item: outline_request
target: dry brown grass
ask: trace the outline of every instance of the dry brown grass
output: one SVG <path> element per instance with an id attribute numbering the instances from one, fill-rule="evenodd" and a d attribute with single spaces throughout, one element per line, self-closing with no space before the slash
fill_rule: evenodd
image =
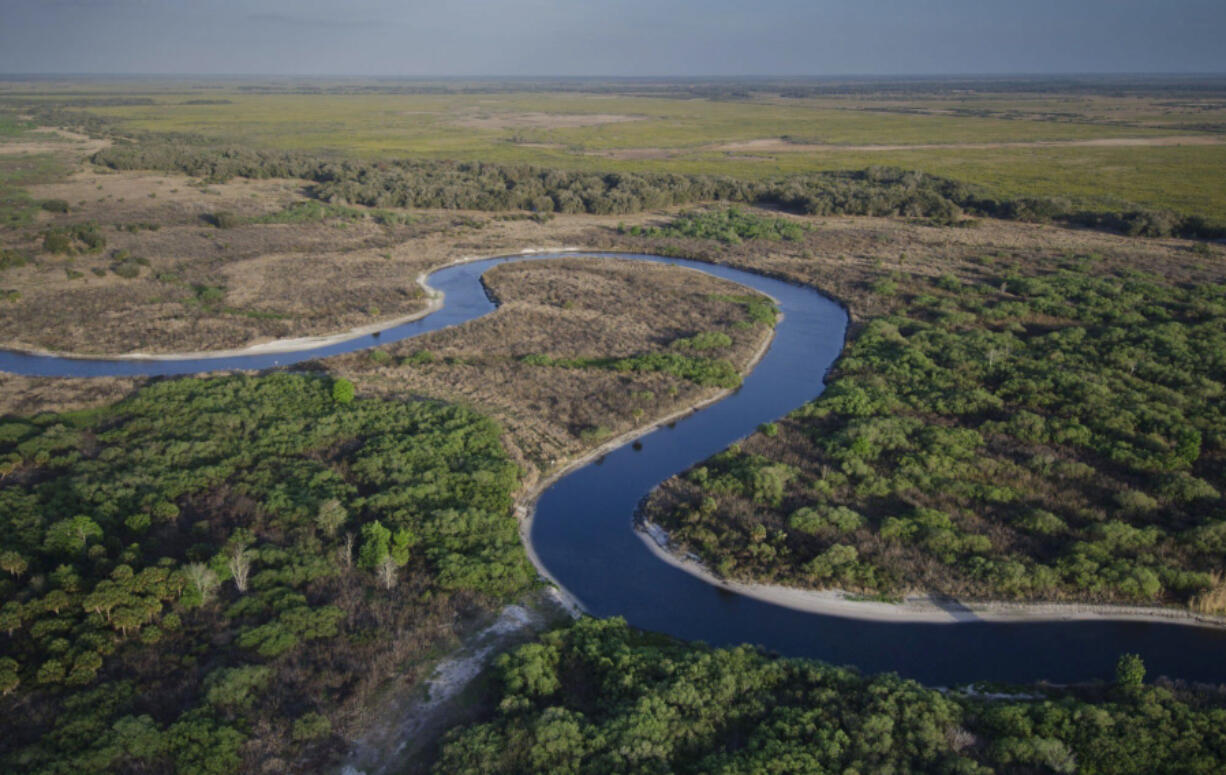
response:
<path id="1" fill-rule="evenodd" d="M 91 408 L 120 400 L 145 382 L 141 379 L 119 378 L 73 379 L 29 377 L 0 372 L 0 415 L 27 416 L 49 411 L 60 412 Z"/>
<path id="2" fill-rule="evenodd" d="M 581 216 L 547 225 L 480 214 L 414 211 L 410 224 L 385 228 L 369 220 L 244 225 L 222 230 L 207 224 L 203 216 L 225 210 L 247 219 L 281 211 L 286 205 L 304 200 L 297 181 L 237 182 L 200 189 L 182 177 L 82 172 L 66 183 L 38 187 L 37 196 L 68 199 L 73 209 L 68 215 L 39 214 L 42 227 L 96 220 L 108 241 L 105 251 L 68 257 L 42 253 L 36 230 L 0 235 L 3 245 L 35 254 L 33 263 L 0 274 L 0 287 L 20 292 L 20 301 L 6 303 L 0 321 L 0 344 L 10 347 L 104 354 L 231 349 L 281 338 L 331 334 L 416 312 L 425 305 L 415 278 L 420 272 L 467 255 L 517 251 L 523 248 L 566 244 L 595 224 L 611 224 L 608 218 Z M 126 279 L 111 272 L 118 250 L 149 262 L 136 278 Z M 76 197 L 103 184 L 103 201 L 78 206 Z M 129 223 L 158 224 L 159 230 L 130 232 L 114 226 Z M 223 288 L 221 297 L 202 303 L 205 288 Z"/>
<path id="3" fill-rule="evenodd" d="M 709 298 L 714 294 L 746 294 L 745 288 L 691 270 L 602 259 L 568 259 L 537 263 L 507 264 L 486 273 L 487 286 L 502 303 L 497 312 L 467 324 L 382 348 L 393 360 L 379 365 L 365 352 L 325 360 L 325 366 L 354 380 L 363 392 L 382 395 L 420 395 L 464 401 L 496 417 L 506 427 L 509 444 L 530 473 L 546 472 L 582 450 L 716 395 L 720 391 L 664 374 L 642 374 L 528 365 L 518 358 L 537 352 L 553 357 L 620 356 L 666 350 L 671 341 L 703 331 L 724 331 L 734 340 L 731 347 L 709 353 L 745 368 L 770 333 L 763 327 L 746 328 L 735 324 L 745 319 L 741 306 Z M 435 355 L 435 363 L 400 366 L 400 359 L 423 350 Z M 607 435 L 592 435 L 595 428 L 604 428 Z"/>
<path id="4" fill-rule="evenodd" d="M 1194 597 L 1189 603 L 1189 607 L 1194 611 L 1205 614 L 1217 615 L 1226 614 L 1226 580 L 1221 572 L 1214 572 L 1210 573 L 1211 583 L 1210 588 Z"/>

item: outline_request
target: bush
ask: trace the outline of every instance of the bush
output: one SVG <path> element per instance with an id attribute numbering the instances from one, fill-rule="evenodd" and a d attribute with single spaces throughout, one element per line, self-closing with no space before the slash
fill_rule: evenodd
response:
<path id="1" fill-rule="evenodd" d="M 1115 680 L 1118 687 L 1125 689 L 1137 689 L 1143 685 L 1146 669 L 1140 655 L 1127 653 L 1120 656 L 1117 662 L 1115 672 Z"/>
<path id="2" fill-rule="evenodd" d="M 727 334 L 720 332 L 702 332 L 691 337 L 676 340 L 671 344 L 678 349 L 699 350 L 720 349 L 732 346 L 732 339 Z"/>
<path id="3" fill-rule="evenodd" d="M 68 213 L 70 208 L 69 204 L 66 200 L 60 199 L 50 199 L 42 201 L 41 205 L 42 209 L 49 212 L 58 213 Z"/>
<path id="4" fill-rule="evenodd" d="M 229 229 L 237 227 L 242 224 L 242 219 L 234 213 L 227 211 L 219 211 L 212 214 L 208 219 L 211 224 L 217 228 L 222 229 Z"/>
<path id="5" fill-rule="evenodd" d="M 316 740 L 331 735 L 332 726 L 327 717 L 315 712 L 308 712 L 294 721 L 292 728 L 292 739 L 297 742 L 304 742 Z"/>
<path id="6" fill-rule="evenodd" d="M 72 252 L 72 243 L 71 239 L 67 234 L 57 231 L 49 231 L 44 234 L 43 245 L 44 251 L 55 254 L 68 254 Z"/>
<path id="7" fill-rule="evenodd" d="M 8 249 L 0 249 L 0 271 L 25 266 L 28 262 L 27 257 L 22 253 L 16 250 Z"/>
<path id="8" fill-rule="evenodd" d="M 117 275 L 126 279 L 132 279 L 139 276 L 141 265 L 138 261 L 129 258 L 112 265 L 111 270 Z"/>
<path id="9" fill-rule="evenodd" d="M 342 377 L 334 379 L 332 387 L 332 397 L 334 401 L 339 404 L 349 404 L 354 400 L 355 394 L 355 386 L 351 381 Z"/>

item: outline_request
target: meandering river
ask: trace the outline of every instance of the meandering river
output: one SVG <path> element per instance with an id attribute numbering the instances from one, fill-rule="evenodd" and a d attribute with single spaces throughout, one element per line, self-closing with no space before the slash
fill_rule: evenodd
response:
<path id="1" fill-rule="evenodd" d="M 1226 682 L 1226 630 L 1157 621 L 1065 621 L 910 623 L 872 621 L 811 613 L 732 593 L 659 559 L 633 530 L 632 517 L 639 502 L 658 484 L 820 394 L 825 375 L 843 348 L 847 317 L 835 302 L 808 288 L 732 268 L 681 259 L 619 254 L 616 258 L 691 267 L 774 296 L 784 315 L 770 348 L 740 389 L 721 401 L 648 434 L 564 476 L 545 490 L 538 500 L 529 538 L 542 569 L 595 616 L 623 616 L 634 626 L 718 645 L 753 643 L 785 655 L 813 657 L 874 672 L 892 670 L 928 683 L 948 685 L 979 680 L 1067 682 L 1109 677 L 1120 652 L 1136 652 L 1143 656 L 1151 674 L 1208 682 Z M 96 359 L 0 352 L 0 370 L 28 375 L 71 377 L 175 375 L 225 370 L 273 368 L 393 342 L 475 319 L 494 310 L 479 278 L 497 263 L 592 255 L 572 252 L 515 255 L 451 265 L 429 275 L 428 285 L 446 294 L 442 308 L 420 319 L 376 333 L 308 349 L 185 359 L 161 358 Z"/>

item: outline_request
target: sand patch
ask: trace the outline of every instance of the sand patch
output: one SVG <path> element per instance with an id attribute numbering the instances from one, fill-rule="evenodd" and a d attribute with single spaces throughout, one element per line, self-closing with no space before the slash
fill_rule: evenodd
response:
<path id="1" fill-rule="evenodd" d="M 31 134 L 26 134 L 18 139 L 7 142 L 0 140 L 0 155 L 23 155 L 67 152 L 84 155 L 90 155 L 110 146 L 110 139 L 93 139 L 85 135 L 61 129 L 46 127 L 40 127 Z"/>

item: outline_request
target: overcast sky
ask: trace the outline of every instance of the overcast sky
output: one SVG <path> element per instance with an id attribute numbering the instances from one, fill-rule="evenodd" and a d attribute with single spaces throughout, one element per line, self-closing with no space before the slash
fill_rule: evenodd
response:
<path id="1" fill-rule="evenodd" d="M 515 0 L 0 0 L 0 73 L 301 74 L 434 76 L 443 75 L 781 75 L 1144 72 L 1226 72 L 1226 0 Z"/>

